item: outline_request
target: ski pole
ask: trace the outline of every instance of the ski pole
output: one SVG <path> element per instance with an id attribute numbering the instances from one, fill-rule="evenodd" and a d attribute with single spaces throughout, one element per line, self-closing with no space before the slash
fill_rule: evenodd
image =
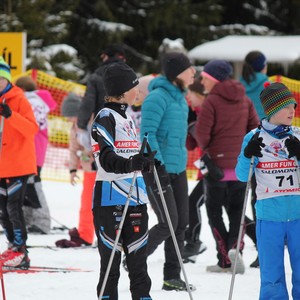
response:
<path id="1" fill-rule="evenodd" d="M 296 168 L 296 172 L 298 181 L 299 188 L 300 186 L 300 173 L 298 160 L 296 156 L 293 157 L 295 164 Z M 290 134 L 290 136 L 289 134 L 290 139 L 295 139 L 295 138 L 294 136 Z"/>
<path id="2" fill-rule="evenodd" d="M 104 293 L 104 292 L 108 278 L 113 261 L 114 257 L 120 237 L 127 212 L 135 183 L 137 177 L 138 171 L 134 171 L 134 175 L 131 183 L 126 201 L 119 226 L 116 237 L 110 257 L 106 271 L 102 284 L 100 292 L 98 299 L 101 300 Z M 145 134 L 141 148 L 140 153 L 143 153 L 147 142 L 147 134 Z"/>
<path id="3" fill-rule="evenodd" d="M 5 300 L 6 300 L 5 289 L 4 283 L 3 272 L 3 264 L 1 260 L 0 265 L 0 275 L 1 283 L 2 295 L 2 299 Z"/>
<path id="4" fill-rule="evenodd" d="M 298 181 L 299 188 L 300 186 L 300 173 L 298 160 L 296 156 L 294 158 L 296 169 Z"/>
<path id="5" fill-rule="evenodd" d="M 70 230 L 70 228 L 60 222 L 56 219 L 51 216 L 50 218 L 59 225 L 60 225 L 62 229 Z"/>
<path id="6" fill-rule="evenodd" d="M 166 202 L 161 185 L 157 171 L 155 164 L 153 170 L 153 171 L 155 179 L 158 189 L 161 200 L 164 210 L 168 225 L 172 238 L 178 259 L 179 262 L 184 276 L 186 286 L 190 299 L 193 300 L 193 299 L 190 287 L 188 280 L 183 263 L 182 257 L 179 248 L 176 238 L 175 234 L 171 220 L 168 210 Z M 147 145 L 149 153 L 151 151 L 150 147 L 151 146 Z"/>
<path id="7" fill-rule="evenodd" d="M 235 256 L 234 264 L 232 274 L 230 289 L 228 300 L 232 299 L 234 284 L 236 272 L 238 255 L 239 255 L 240 244 L 241 242 L 245 219 L 245 214 L 247 205 L 247 201 L 250 194 L 251 180 L 253 174 L 254 156 L 252 156 L 251 159 L 250 163 L 250 167 L 248 175 L 248 177 L 245 194 L 243 206 L 241 219 L 239 232 L 238 235 L 237 246 Z M 254 135 L 254 139 L 257 139 L 259 135 L 259 131 Z"/>
<path id="8" fill-rule="evenodd" d="M 0 156 L 1 158 L 2 148 L 3 139 L 4 123 L 4 118 L 5 120 L 4 116 L 1 116 L 0 125 Z M 6 100 L 5 101 L 5 97 L 2 102 L 4 104 Z"/>

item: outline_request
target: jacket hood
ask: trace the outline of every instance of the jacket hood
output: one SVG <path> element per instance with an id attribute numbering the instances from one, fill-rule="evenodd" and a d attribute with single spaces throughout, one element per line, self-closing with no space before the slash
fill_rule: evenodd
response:
<path id="1" fill-rule="evenodd" d="M 217 83 L 213 88 L 209 94 L 208 96 L 213 95 L 217 95 L 223 98 L 228 101 L 235 102 L 241 101 L 244 99 L 245 93 L 245 89 L 243 85 L 238 81 L 229 79 L 231 80 L 226 80 L 222 82 Z"/>
<path id="2" fill-rule="evenodd" d="M 170 82 L 166 77 L 161 75 L 162 76 L 158 76 L 150 81 L 148 88 L 150 92 L 160 88 L 164 89 L 166 92 L 170 94 L 170 96 L 176 99 L 178 98 L 181 99 L 184 93 L 175 85 Z"/>
<path id="3" fill-rule="evenodd" d="M 257 72 L 256 75 L 255 79 L 248 84 L 241 76 L 240 81 L 244 86 L 246 90 L 246 94 L 250 94 L 255 92 L 257 89 L 261 90 L 261 88 L 265 82 L 269 81 L 268 76 L 260 72 Z"/>
<path id="4" fill-rule="evenodd" d="M 25 96 L 24 95 L 24 91 L 20 88 L 17 86 L 13 84 L 12 83 L 12 88 L 6 92 L 6 93 L 1 96 L 1 99 L 6 99 L 6 102 L 10 101 L 11 98 L 22 96 L 21 97 Z"/>

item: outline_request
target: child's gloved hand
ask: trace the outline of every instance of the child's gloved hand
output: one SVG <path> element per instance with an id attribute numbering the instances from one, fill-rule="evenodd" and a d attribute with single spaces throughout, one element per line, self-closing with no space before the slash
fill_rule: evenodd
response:
<path id="1" fill-rule="evenodd" d="M 285 146 L 286 146 L 289 153 L 289 158 L 296 157 L 298 161 L 299 159 L 300 161 L 300 141 L 295 137 L 291 137 L 285 140 Z"/>
<path id="2" fill-rule="evenodd" d="M 250 158 L 253 156 L 262 157 L 261 149 L 266 146 L 265 145 L 263 142 L 263 138 L 262 137 L 256 138 L 256 135 L 254 135 L 251 139 L 246 147 L 245 146 L 244 152 L 244 156 L 248 158 Z"/>
<path id="3" fill-rule="evenodd" d="M 5 103 L 1 103 L 0 106 L 0 116 L 3 116 L 5 118 L 9 118 L 11 116 L 12 112 L 9 106 Z"/>
<path id="4" fill-rule="evenodd" d="M 157 152 L 152 152 L 149 154 L 142 154 L 140 153 L 133 156 L 129 159 L 129 172 L 135 171 L 139 171 L 150 172 L 152 169 L 153 171 L 154 161 L 154 156 L 156 153 Z"/>

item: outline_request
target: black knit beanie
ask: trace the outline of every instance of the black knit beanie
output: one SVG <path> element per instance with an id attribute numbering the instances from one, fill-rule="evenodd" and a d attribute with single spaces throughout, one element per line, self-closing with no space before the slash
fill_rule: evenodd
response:
<path id="1" fill-rule="evenodd" d="M 106 89 L 106 95 L 116 97 L 120 96 L 134 87 L 138 85 L 139 81 L 133 69 L 123 62 L 117 62 L 108 66 L 105 71 L 103 76 L 105 91 Z"/>
<path id="2" fill-rule="evenodd" d="M 166 76 L 169 81 L 174 81 L 177 76 L 190 67 L 191 67 L 191 63 L 188 58 L 187 56 L 182 53 L 174 52 L 170 52 L 172 53 L 167 53 L 164 57 L 162 63 L 162 67 L 164 75 Z"/>

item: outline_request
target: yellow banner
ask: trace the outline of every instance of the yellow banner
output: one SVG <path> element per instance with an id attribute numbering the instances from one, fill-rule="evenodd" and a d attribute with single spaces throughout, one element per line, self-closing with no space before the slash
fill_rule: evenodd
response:
<path id="1" fill-rule="evenodd" d="M 0 32 L 0 54 L 11 67 L 11 73 L 13 77 L 25 71 L 26 48 L 26 32 Z"/>

